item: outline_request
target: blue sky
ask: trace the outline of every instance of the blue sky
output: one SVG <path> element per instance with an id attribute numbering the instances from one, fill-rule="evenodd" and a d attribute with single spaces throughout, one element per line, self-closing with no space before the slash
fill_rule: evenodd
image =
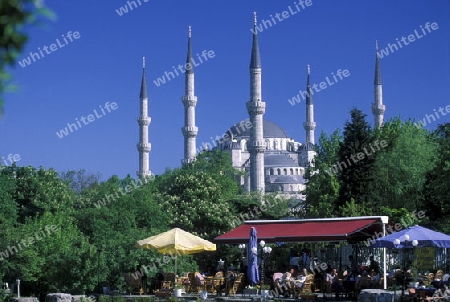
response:
<path id="1" fill-rule="evenodd" d="M 286 17 L 259 33 L 263 78 L 263 98 L 267 106 L 265 118 L 279 124 L 296 141 L 304 142 L 305 102 L 291 106 L 288 100 L 305 88 L 307 63 L 312 67 L 312 82 L 318 84 L 340 69 L 347 69 L 350 75 L 315 94 L 316 141 L 321 131 L 329 133 L 342 126 L 349 117 L 349 110 L 355 106 L 367 113 L 369 122 L 373 123 L 370 105 L 373 100 L 373 85 L 375 54 L 375 40 L 379 39 L 379 47 L 384 48 L 417 31 L 421 37 L 380 59 L 386 120 L 398 115 L 403 119 L 421 119 L 450 104 L 450 1 L 361 1 L 357 0 L 339 1 L 312 0 L 312 5 L 302 8 L 298 0 L 259 1 L 251 0 L 208 1 L 204 0 L 180 1 L 136 0 L 132 11 L 125 0 L 93 1 L 65 1 L 47 0 L 45 4 L 56 13 L 57 19 L 29 29 L 30 39 L 19 61 L 27 58 L 30 52 L 37 52 L 47 45 L 49 53 L 24 68 L 18 64 L 10 70 L 20 90 L 5 95 L 5 115 L 0 121 L 0 159 L 11 154 L 20 154 L 18 165 L 51 168 L 61 171 L 83 168 L 90 172 L 100 172 L 104 180 L 115 174 L 122 178 L 129 174 L 134 177 L 138 167 L 138 153 L 136 147 L 138 140 L 139 93 L 142 69 L 142 56 L 146 57 L 150 116 L 152 120 L 149 130 L 152 147 L 150 154 L 150 169 L 157 174 L 163 173 L 165 169 L 179 167 L 183 156 L 183 137 L 181 131 L 184 121 L 184 110 L 181 100 L 184 90 L 184 76 L 179 76 L 158 87 L 152 82 L 186 60 L 188 25 L 192 26 L 194 54 L 213 50 L 215 56 L 195 68 L 197 97 L 196 123 L 199 128 L 197 146 L 224 132 L 233 124 L 248 116 L 245 105 L 249 98 L 249 68 L 252 34 L 253 12 L 257 11 L 259 23 L 285 11 Z M 100 117 L 60 139 L 55 133 L 84 116 L 95 113 Z M 438 28 L 424 35 L 421 28 L 436 21 Z M 434 130 L 438 123 L 449 122 L 449 114 L 426 126 Z M 115 110 L 106 111 L 106 102 L 117 104 Z M 115 11 L 126 6 L 129 11 L 121 16 Z M 67 40 L 69 30 L 77 39 Z"/>

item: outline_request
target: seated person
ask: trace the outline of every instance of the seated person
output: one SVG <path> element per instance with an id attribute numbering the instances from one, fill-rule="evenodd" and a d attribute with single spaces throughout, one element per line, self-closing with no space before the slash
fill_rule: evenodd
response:
<path id="1" fill-rule="evenodd" d="M 292 266 L 290 269 L 291 276 L 295 279 L 297 279 L 298 275 L 299 275 L 298 268 L 297 266 Z"/>
<path id="2" fill-rule="evenodd" d="M 338 297 L 340 292 L 343 292 L 343 286 L 341 282 L 339 280 L 339 275 L 336 268 L 332 269 L 331 273 L 327 274 L 326 279 L 328 286 L 331 286 L 331 290 L 336 293 L 336 297 Z"/>
<path id="3" fill-rule="evenodd" d="M 230 290 L 233 286 L 234 281 L 237 279 L 238 274 L 235 272 L 231 270 L 228 270 L 226 273 L 224 278 L 225 282 L 224 286 L 225 288 L 225 292 L 227 296 Z"/>
<path id="4" fill-rule="evenodd" d="M 280 294 L 285 297 L 289 297 L 292 292 L 293 292 L 293 288 L 291 284 L 291 280 L 292 281 L 295 279 L 291 276 L 293 275 L 289 272 L 285 272 L 282 277 L 278 285 L 279 291 L 280 289 Z"/>
<path id="5" fill-rule="evenodd" d="M 326 282 L 329 284 L 333 284 L 338 281 L 338 276 L 337 269 L 332 269 L 330 273 L 327 273 L 326 278 Z"/>
<path id="6" fill-rule="evenodd" d="M 362 290 L 362 289 L 366 289 L 371 288 L 371 279 L 367 271 L 365 271 L 361 274 L 363 275 L 357 280 L 356 284 L 356 288 L 358 291 L 358 292 Z"/>
<path id="7" fill-rule="evenodd" d="M 292 276 L 291 272 L 288 272 L 284 273 L 281 281 L 284 282 L 294 280 L 294 278 Z"/>
<path id="8" fill-rule="evenodd" d="M 156 290 L 158 290 L 162 288 L 162 286 L 164 279 L 165 278 L 163 269 L 160 268 L 156 274 L 155 277 L 155 285 L 153 289 Z"/>
<path id="9" fill-rule="evenodd" d="M 372 288 L 382 288 L 380 285 L 381 275 L 372 270 L 371 275 L 370 273 Z"/>

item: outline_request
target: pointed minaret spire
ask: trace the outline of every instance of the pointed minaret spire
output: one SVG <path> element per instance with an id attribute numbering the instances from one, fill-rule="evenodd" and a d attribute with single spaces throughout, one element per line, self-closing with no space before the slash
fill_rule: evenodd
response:
<path id="1" fill-rule="evenodd" d="M 185 109 L 185 126 L 181 129 L 184 137 L 184 157 L 182 161 L 183 164 L 186 164 L 190 162 L 195 159 L 196 153 L 196 137 L 199 129 L 195 125 L 195 109 L 197 102 L 197 98 L 194 94 L 195 85 L 194 84 L 194 74 L 191 44 L 192 30 L 190 25 L 188 31 L 188 46 L 186 66 L 185 79 L 185 95 L 181 98 Z"/>
<path id="2" fill-rule="evenodd" d="M 258 39 L 257 20 L 257 14 L 258 13 L 254 12 L 254 17 L 253 36 L 253 43 L 252 47 L 251 60 L 250 67 L 253 68 L 260 68 L 261 66 L 260 56 Z"/>
<path id="3" fill-rule="evenodd" d="M 146 99 L 148 98 L 147 95 L 146 75 L 145 68 L 146 70 L 146 64 L 145 57 L 143 57 L 143 71 L 141 84 L 140 97 L 141 99 L 145 98 Z"/>
<path id="4" fill-rule="evenodd" d="M 385 106 L 383 103 L 382 86 L 380 69 L 378 53 L 378 40 L 376 40 L 376 60 L 375 65 L 374 88 L 374 103 L 372 103 L 372 112 L 374 116 L 374 127 L 381 127 L 383 123 L 384 119 Z"/>
<path id="5" fill-rule="evenodd" d="M 137 147 L 139 154 L 139 169 L 137 172 L 137 176 L 140 178 L 147 177 L 153 175 L 149 169 L 149 153 L 151 149 L 151 145 L 148 141 L 148 127 L 152 119 L 148 117 L 148 100 L 146 80 L 146 70 L 145 57 L 143 57 L 143 71 L 141 84 L 140 95 L 140 115 L 137 120 L 139 125 L 139 144 L 138 142 Z"/>
<path id="6" fill-rule="evenodd" d="M 256 13 L 254 13 L 253 41 L 251 54 L 250 71 L 250 99 L 246 104 L 247 109 L 252 126 L 250 137 L 248 144 L 248 148 L 250 155 L 250 190 L 264 193 L 265 189 L 264 162 L 265 142 L 263 136 L 263 115 L 265 112 L 266 103 L 262 101 L 262 82 L 261 77 L 262 71 L 259 50 Z"/>
<path id="7" fill-rule="evenodd" d="M 191 45 L 192 29 L 190 25 L 188 28 L 188 49 L 186 63 L 190 65 L 186 65 L 186 73 L 194 73 L 194 66 L 192 56 L 192 49 Z"/>
<path id="8" fill-rule="evenodd" d="M 310 76 L 311 70 L 310 65 L 307 65 L 307 70 L 308 74 L 307 79 L 306 100 L 306 120 L 303 125 L 306 132 L 306 142 L 308 143 L 315 144 L 314 132 L 316 125 L 314 121 L 314 110 L 313 97 L 312 99 L 313 92 L 310 83 Z"/>

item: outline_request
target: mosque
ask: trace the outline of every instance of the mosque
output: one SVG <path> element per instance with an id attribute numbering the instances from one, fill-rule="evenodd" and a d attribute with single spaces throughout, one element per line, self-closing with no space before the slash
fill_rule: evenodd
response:
<path id="1" fill-rule="evenodd" d="M 230 154 L 233 167 L 245 173 L 241 180 L 241 184 L 246 191 L 273 192 L 289 196 L 295 199 L 304 199 L 300 192 L 305 188 L 305 181 L 303 177 L 308 166 L 313 164 L 313 159 L 315 155 L 315 130 L 313 93 L 310 83 L 310 72 L 309 65 L 306 87 L 306 119 L 303 124 L 306 138 L 304 143 L 294 141 L 282 128 L 275 123 L 264 119 L 266 105 L 262 98 L 262 88 L 261 74 L 262 70 L 255 14 L 250 66 L 250 100 L 245 104 L 250 118 L 233 124 L 225 133 L 222 140 L 218 140 L 216 147 Z M 199 129 L 195 124 L 195 111 L 197 100 L 195 94 L 194 73 L 191 40 L 191 32 L 189 27 L 187 56 L 185 78 L 185 95 L 181 98 L 185 109 L 185 119 L 182 131 L 184 138 L 184 157 L 181 162 L 185 164 L 194 160 L 196 155 L 196 137 Z M 153 175 L 149 169 L 149 154 L 151 146 L 148 140 L 148 127 L 151 120 L 148 116 L 147 111 L 148 102 L 144 62 L 140 94 L 139 139 L 137 146 L 139 153 L 139 165 L 138 178 Z M 374 102 L 372 106 L 375 127 L 381 126 L 383 122 L 385 109 L 382 98 L 382 88 L 378 55 L 376 56 L 374 86 Z"/>

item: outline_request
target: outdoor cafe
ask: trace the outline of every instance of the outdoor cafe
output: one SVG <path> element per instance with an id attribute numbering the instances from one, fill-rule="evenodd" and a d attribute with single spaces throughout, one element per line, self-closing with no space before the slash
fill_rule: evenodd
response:
<path id="1" fill-rule="evenodd" d="M 258 291 L 262 295 L 273 297 L 310 299 L 318 296 L 356 299 L 364 301 L 394 301 L 399 297 L 403 300 L 411 298 L 424 300 L 446 290 L 449 275 L 441 271 L 414 273 L 411 267 L 433 267 L 435 258 L 434 247 L 450 248 L 450 236 L 416 226 L 394 232 L 387 236 L 388 216 L 364 216 L 360 217 L 328 218 L 292 220 L 262 220 L 246 221 L 241 225 L 215 238 L 210 242 L 176 229 L 139 241 L 137 247 L 157 250 L 163 254 L 171 253 L 179 256 L 196 253 L 214 251 L 223 244 L 237 245 L 241 252 L 241 256 L 246 255 L 246 266 L 244 270 L 230 267 L 222 269 L 211 275 L 204 275 L 198 272 L 190 272 L 183 274 L 166 273 L 161 276 L 158 286 L 161 290 L 155 291 L 155 295 L 208 294 L 215 296 L 229 296 L 253 294 Z M 347 255 L 357 256 L 365 253 L 360 251 L 365 247 L 366 255 L 377 253 L 377 259 L 380 264 L 377 270 L 377 275 L 369 275 L 370 267 L 363 264 L 361 259 L 356 263 L 359 272 L 355 273 L 351 259 L 345 259 L 338 267 L 326 257 L 321 257 L 322 262 L 315 262 L 306 269 L 296 271 L 294 266 L 269 272 L 263 263 L 273 250 L 287 243 L 304 243 L 310 246 L 325 243 L 341 251 L 347 249 Z M 335 272 L 334 268 L 338 271 L 331 281 L 327 278 Z M 175 272 L 177 260 L 175 255 Z M 182 236 L 175 235 L 182 232 Z"/>
<path id="2" fill-rule="evenodd" d="M 436 272 L 437 278 L 432 278 L 432 275 L 417 275 L 418 262 L 417 255 L 421 255 L 421 260 L 425 259 L 424 253 L 433 251 L 433 255 L 428 257 L 431 262 L 430 266 L 434 265 L 434 247 L 450 248 L 450 236 L 423 228 L 415 226 L 387 235 L 388 216 L 365 216 L 358 217 L 291 220 L 264 220 L 246 221 L 241 225 L 230 231 L 213 239 L 216 244 L 247 244 L 249 240 L 249 235 L 252 229 L 257 230 L 258 240 L 268 243 L 280 243 L 295 242 L 312 243 L 316 242 L 347 243 L 356 246 L 364 242 L 369 249 L 380 248 L 381 277 L 375 280 L 362 274 L 365 267 L 361 266 L 361 270 L 357 277 L 349 279 L 340 279 L 340 293 L 349 294 L 354 298 L 360 296 L 362 300 L 369 301 L 393 300 L 398 296 L 404 301 L 406 297 L 425 300 L 428 296 L 436 298 L 436 292 L 440 292 L 444 297 L 449 275 L 441 271 Z M 334 294 L 335 289 L 326 284 L 326 280 L 322 280 L 319 291 L 325 296 L 327 293 Z M 292 298 L 296 293 L 297 297 L 304 291 L 296 289 L 297 279 L 289 291 Z M 400 259 L 400 265 L 389 272 L 388 265 L 398 264 Z M 416 277 L 411 269 L 416 264 Z M 282 272 L 277 272 L 278 277 L 282 278 Z M 394 292 L 387 291 L 389 285 L 390 289 L 394 288 Z M 275 276 L 271 283 L 277 284 Z M 415 276 L 419 282 L 412 282 Z M 309 283 L 302 280 L 303 285 Z M 314 284 L 314 280 L 307 280 Z M 312 288 L 306 287 L 309 292 Z M 407 259 L 412 261 L 406 263 Z"/>

